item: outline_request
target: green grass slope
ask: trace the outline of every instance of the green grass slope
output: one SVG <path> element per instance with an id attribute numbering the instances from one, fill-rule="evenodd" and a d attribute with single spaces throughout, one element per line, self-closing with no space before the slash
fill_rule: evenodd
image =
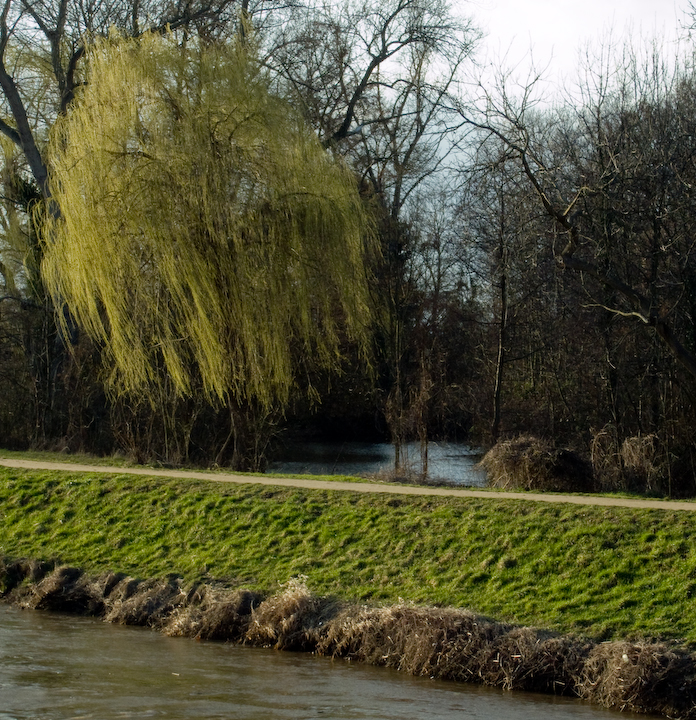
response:
<path id="1" fill-rule="evenodd" d="M 553 505 L 495 499 L 393 497 L 338 491 L 311 491 L 117 475 L 22 471 L 0 467 L 0 556 L 53 559 L 94 572 L 113 569 L 143 578 L 176 574 L 188 580 L 213 579 L 270 592 L 292 577 L 304 574 L 313 593 L 372 603 L 404 601 L 466 608 L 506 621 L 605 638 L 661 637 L 696 644 L 696 544 L 692 539 L 696 516 L 687 512 Z"/>

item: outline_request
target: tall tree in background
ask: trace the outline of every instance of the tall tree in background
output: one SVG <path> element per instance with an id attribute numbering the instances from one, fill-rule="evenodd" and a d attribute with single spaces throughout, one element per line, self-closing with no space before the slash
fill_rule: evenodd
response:
<path id="1" fill-rule="evenodd" d="M 448 3 L 438 0 L 427 2 L 423 0 L 388 0 L 379 4 L 363 0 L 342 0 L 336 3 L 306 6 L 293 11 L 267 52 L 266 61 L 291 92 L 327 147 L 349 140 L 359 143 L 359 127 L 369 131 L 371 125 L 396 119 L 393 113 L 386 114 L 376 104 L 379 92 L 391 103 L 396 97 L 410 94 L 415 82 L 414 68 L 421 67 L 420 92 L 427 86 L 435 96 L 442 82 L 450 82 L 452 73 L 472 51 L 480 35 L 467 20 L 455 16 Z M 441 63 L 436 74 L 425 77 L 424 66 Z M 424 105 L 432 105 L 424 98 Z"/>
<path id="2" fill-rule="evenodd" d="M 565 242 L 556 244 L 553 251 L 560 266 L 594 278 L 615 294 L 615 300 L 607 300 L 605 307 L 619 315 L 632 316 L 652 328 L 671 353 L 696 379 L 696 358 L 677 338 L 661 305 L 653 295 L 662 285 L 656 275 L 646 276 L 641 265 L 650 266 L 655 273 L 662 264 L 678 258 L 689 260 L 688 249 L 680 250 L 671 239 L 669 244 L 660 243 L 660 236 L 671 231 L 658 218 L 661 209 L 677 216 L 687 184 L 685 161 L 692 155 L 665 133 L 674 133 L 683 140 L 688 137 L 691 72 L 670 77 L 657 53 L 642 68 L 638 58 L 628 56 L 627 65 L 612 74 L 612 84 L 605 66 L 586 85 L 587 94 L 582 105 L 552 119 L 550 115 L 538 123 L 526 97 L 514 98 L 503 88 L 500 98 L 488 98 L 483 120 L 472 122 L 502 141 L 513 153 L 545 212 L 565 237 Z M 649 229 L 650 243 L 642 243 L 642 230 L 632 225 L 633 220 L 652 217 L 655 222 Z M 628 199 L 638 201 L 636 181 L 651 194 L 644 205 L 630 207 L 621 193 L 628 192 Z M 668 129 L 655 121 L 666 113 L 671 114 L 673 123 Z M 675 188 L 668 196 L 661 185 L 671 174 Z M 613 214 L 608 223 L 596 214 L 602 205 Z M 613 245 L 618 230 L 631 240 Z M 659 200 L 674 199 L 680 202 L 660 209 Z"/>
<path id="3" fill-rule="evenodd" d="M 242 403 L 252 398 L 264 407 L 283 402 L 304 362 L 336 365 L 342 333 L 348 333 L 364 347 L 369 295 L 364 263 L 370 228 L 352 173 L 326 153 L 312 131 L 287 103 L 275 96 L 246 46 L 185 44 L 151 35 L 132 41 L 119 38 L 95 45 L 89 54 L 89 79 L 70 112 L 56 124 L 51 145 L 51 193 L 62 210 L 55 220 L 48 209 L 44 222 L 46 249 L 42 273 L 54 296 L 65 302 L 76 321 L 100 344 L 114 389 L 157 397 L 157 390 L 165 380 L 174 392 L 186 396 L 196 390 L 212 401 Z"/>
<path id="4" fill-rule="evenodd" d="M 468 19 L 456 15 L 446 1 L 392 0 L 378 4 L 361 0 L 345 0 L 296 13 L 284 30 L 283 39 L 268 61 L 327 147 L 346 158 L 360 177 L 362 190 L 376 209 L 382 252 L 376 271 L 379 314 L 376 342 L 380 361 L 379 380 L 387 422 L 395 449 L 396 466 L 401 463 L 401 444 L 413 433 L 414 423 L 421 425 L 418 434 L 423 439 L 426 428 L 414 416 L 422 417 L 429 379 L 425 357 L 413 357 L 409 350 L 416 330 L 415 308 L 422 304 L 410 275 L 421 230 L 416 225 L 426 214 L 417 206 L 426 203 L 429 191 L 434 196 L 441 191 L 439 174 L 456 142 L 456 129 L 461 123 L 450 109 L 449 94 L 458 91 L 458 83 L 481 35 Z M 421 392 L 412 393 L 412 384 L 422 384 Z M 411 413 L 411 401 L 418 398 Z"/>
<path id="5" fill-rule="evenodd" d="M 693 217 L 694 68 L 689 62 L 678 62 L 674 70 L 656 46 L 641 56 L 627 47 L 621 56 L 606 56 L 603 62 L 590 63 L 577 98 L 562 108 L 537 110 L 532 102 L 533 83 L 516 97 L 504 86 L 498 95 L 487 93 L 479 117 L 467 117 L 497 144 L 502 142 L 536 200 L 537 208 L 547 217 L 546 246 L 569 286 L 575 285 L 581 305 L 595 309 L 594 332 L 604 326 L 605 367 L 600 369 L 600 377 L 607 377 L 606 408 L 612 408 L 618 448 L 628 436 L 656 433 L 664 440 L 662 457 L 668 472 L 676 455 L 693 458 L 693 439 L 681 432 L 681 450 L 676 454 L 674 415 L 684 418 L 693 415 L 692 393 L 696 376 L 696 347 L 693 342 L 693 306 L 690 285 L 695 261 L 689 227 Z"/>

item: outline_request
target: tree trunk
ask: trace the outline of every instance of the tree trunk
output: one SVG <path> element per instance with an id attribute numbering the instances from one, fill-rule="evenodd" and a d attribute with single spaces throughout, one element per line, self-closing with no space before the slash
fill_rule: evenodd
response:
<path id="1" fill-rule="evenodd" d="M 505 215 L 504 198 L 501 198 L 501 223 L 497 253 L 498 257 L 500 279 L 499 283 L 500 293 L 500 316 L 498 326 L 498 346 L 493 401 L 493 419 L 491 427 L 492 444 L 497 443 L 500 434 L 501 416 L 501 395 L 507 331 L 508 299 L 507 274 L 507 251 L 505 245 L 505 232 L 504 221 Z"/>

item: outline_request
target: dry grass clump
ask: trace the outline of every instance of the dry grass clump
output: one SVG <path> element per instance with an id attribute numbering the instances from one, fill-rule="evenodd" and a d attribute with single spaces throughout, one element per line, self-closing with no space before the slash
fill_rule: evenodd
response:
<path id="1" fill-rule="evenodd" d="M 480 464 L 487 472 L 490 486 L 505 489 L 536 490 L 562 492 L 590 492 L 594 490 L 594 481 L 591 465 L 577 453 L 569 449 L 557 449 L 548 441 L 531 436 L 521 436 L 516 438 L 499 442 L 485 454 Z"/>
<path id="2" fill-rule="evenodd" d="M 640 436 L 628 437 L 622 442 L 621 453 L 624 471 L 628 478 L 629 485 L 639 487 L 645 492 L 660 490 L 661 480 L 665 473 L 664 463 L 659 456 L 658 440 L 655 434 Z"/>
<path id="3" fill-rule="evenodd" d="M 193 637 L 197 639 L 242 642 L 246 636 L 251 619 L 252 610 L 262 602 L 262 596 L 248 590 L 241 590 L 232 591 L 207 585 L 201 585 L 192 589 L 186 599 L 185 604 L 174 610 L 163 630 L 167 635 L 176 636 Z"/>
<path id="4" fill-rule="evenodd" d="M 466 657 L 475 657 L 506 627 L 476 616 L 468 611 L 398 605 L 384 608 L 346 607 L 332 621 L 317 648 L 317 653 L 357 660 L 371 664 L 389 667 L 413 674 L 456 680 L 481 681 L 475 669 L 461 661 Z"/>
<path id="5" fill-rule="evenodd" d="M 0 558 L 0 594 L 6 595 L 10 593 L 23 583 L 37 583 L 50 571 L 51 566 L 43 561 L 24 559 L 11 560 L 4 558 Z"/>
<path id="6" fill-rule="evenodd" d="M 105 614 L 106 621 L 125 625 L 149 626 L 161 629 L 165 627 L 170 616 L 177 608 L 184 604 L 186 595 L 178 579 L 164 580 L 153 580 L 139 581 L 126 576 L 116 584 L 108 595 L 108 601 Z"/>
<path id="7" fill-rule="evenodd" d="M 535 633 L 534 642 L 517 678 L 517 688 L 529 691 L 556 694 L 577 694 L 577 681 L 593 644 L 586 639 L 569 636 L 547 636 Z"/>
<path id="8" fill-rule="evenodd" d="M 596 645 L 592 650 L 584 666 L 578 685 L 578 696 L 606 707 L 641 713 L 660 713 L 674 718 L 691 719 L 696 718 L 696 662 L 693 654 L 658 643 L 609 642 Z"/>
<path id="9" fill-rule="evenodd" d="M 609 491 L 618 490 L 630 490 L 645 493 L 672 494 L 672 484 L 678 492 L 683 486 L 685 493 L 676 493 L 689 495 L 693 482 L 685 482 L 678 471 L 678 463 L 673 463 L 670 469 L 669 451 L 655 434 L 633 436 L 621 439 L 614 425 L 608 425 L 594 432 L 591 444 L 591 462 L 601 489 Z M 670 474 L 674 475 L 674 483 L 670 483 Z"/>
<path id="10" fill-rule="evenodd" d="M 337 604 L 331 600 L 315 596 L 307 589 L 305 578 L 301 577 L 290 580 L 285 586 L 282 592 L 267 599 L 252 611 L 250 624 L 244 639 L 245 643 L 284 650 L 311 651 L 315 649 L 325 630 L 326 623 L 334 616 L 338 608 Z"/>
<path id="11" fill-rule="evenodd" d="M 346 608 L 330 622 L 325 636 L 317 646 L 317 653 L 354 659 L 371 664 L 390 667 L 412 674 L 466 682 L 473 682 L 510 689 L 521 689 L 560 694 L 573 692 L 577 675 L 591 646 L 587 641 L 549 635 L 533 629 L 516 627 L 498 623 L 464 610 L 429 608 L 400 605 L 386 608 Z"/>
<path id="12" fill-rule="evenodd" d="M 102 615 L 104 611 L 104 603 L 101 594 L 95 591 L 89 578 L 84 575 L 78 568 L 64 566 L 56 568 L 37 583 L 27 587 L 25 592 L 19 593 L 19 602 L 20 606 L 33 609 L 69 612 L 92 615 Z"/>
<path id="13" fill-rule="evenodd" d="M 590 447 L 590 455 L 592 466 L 600 488 L 605 491 L 620 490 L 627 489 L 626 479 L 622 471 L 622 465 L 620 449 L 617 434 L 613 426 L 606 426 L 601 429 L 592 431 L 592 441 Z"/>

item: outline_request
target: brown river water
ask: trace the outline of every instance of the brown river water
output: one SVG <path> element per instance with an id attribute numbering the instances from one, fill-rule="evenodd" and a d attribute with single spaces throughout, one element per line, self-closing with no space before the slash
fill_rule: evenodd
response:
<path id="1" fill-rule="evenodd" d="M 398 672 L 307 655 L 166 637 L 147 629 L 108 625 L 96 619 L 20 610 L 0 604 L 0 720 L 114 720 L 124 718 L 291 720 L 635 720 L 649 717 L 609 711 L 574 700 L 521 693 L 506 693 L 498 690 L 411 677 Z"/>

